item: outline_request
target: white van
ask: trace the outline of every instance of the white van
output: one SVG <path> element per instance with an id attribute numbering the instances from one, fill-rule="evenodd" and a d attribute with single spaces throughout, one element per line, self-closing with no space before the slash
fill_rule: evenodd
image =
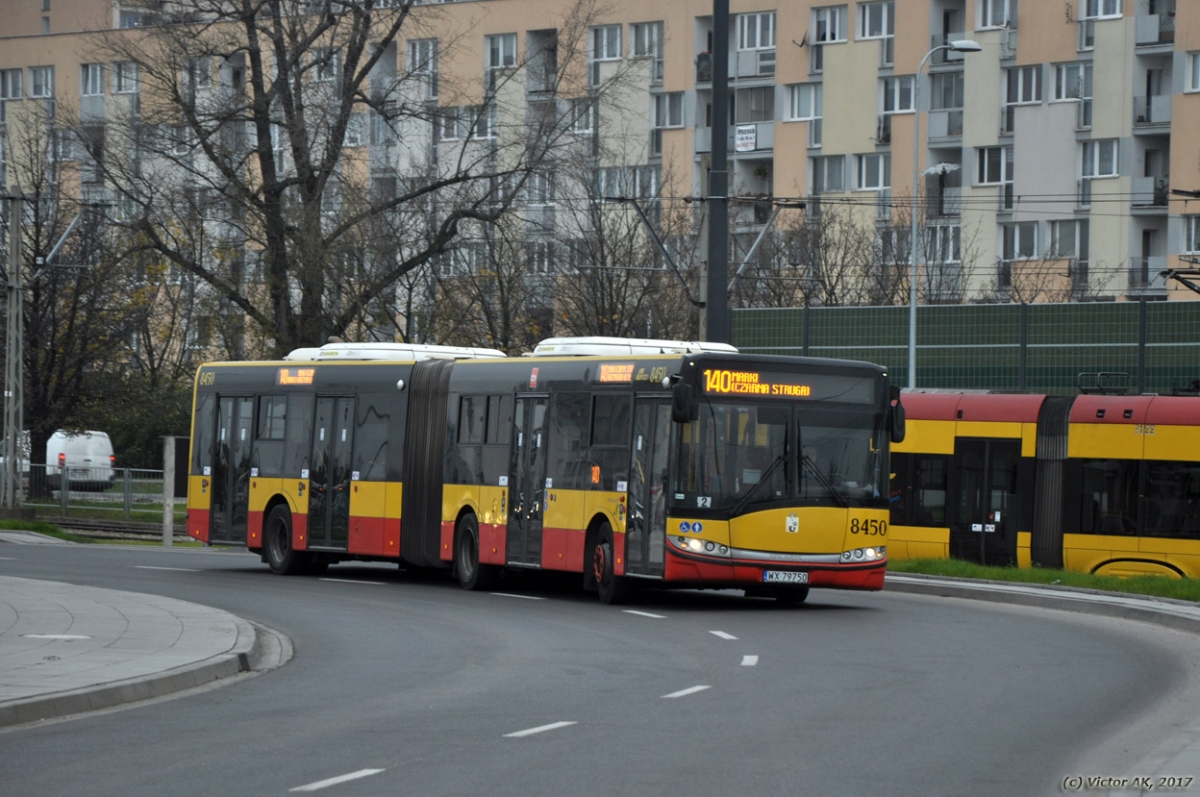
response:
<path id="1" fill-rule="evenodd" d="M 115 481 L 115 458 L 111 441 L 107 433 L 99 431 L 70 432 L 60 429 L 53 434 L 47 442 L 46 459 L 47 482 L 50 489 L 59 489 L 60 473 L 66 468 L 70 490 L 107 490 Z"/>

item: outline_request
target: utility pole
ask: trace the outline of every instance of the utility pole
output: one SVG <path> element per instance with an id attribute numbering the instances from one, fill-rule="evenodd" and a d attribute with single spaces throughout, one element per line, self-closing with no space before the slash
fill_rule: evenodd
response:
<path id="1" fill-rule="evenodd" d="M 712 87 L 712 158 L 707 190 L 707 259 L 704 320 L 701 336 L 705 341 L 731 343 L 731 326 L 728 305 L 728 172 L 727 155 L 729 127 L 728 121 L 729 13 L 729 0 L 713 0 Z"/>
<path id="2" fill-rule="evenodd" d="M 23 211 L 21 191 L 15 185 L 7 198 L 9 205 L 7 283 L 7 317 L 6 362 L 4 405 L 4 460 L 2 478 L 0 482 L 0 502 L 5 510 L 19 512 L 22 505 L 22 492 L 21 488 L 23 449 L 23 318 L 22 253 L 21 231 Z"/>

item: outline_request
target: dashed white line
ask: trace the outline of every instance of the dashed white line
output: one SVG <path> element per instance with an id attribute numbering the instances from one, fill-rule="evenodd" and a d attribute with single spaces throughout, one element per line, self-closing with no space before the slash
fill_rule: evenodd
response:
<path id="1" fill-rule="evenodd" d="M 698 685 L 676 692 L 661 696 L 664 699 L 670 699 L 683 697 L 712 688 L 708 685 Z"/>
<path id="2" fill-rule="evenodd" d="M 381 582 L 361 580 L 342 579 L 334 578 L 324 578 L 324 577 L 317 580 L 328 582 L 353 584 L 374 585 L 384 585 L 386 582 Z"/>
<path id="3" fill-rule="evenodd" d="M 759 657 L 756 655 L 744 655 L 742 661 L 741 666 L 748 666 L 752 667 L 757 665 Z"/>
<path id="4" fill-rule="evenodd" d="M 526 595 L 494 592 L 492 593 L 488 593 L 494 596 L 532 600 L 546 600 L 546 598 L 539 596 L 532 596 Z"/>
<path id="5" fill-rule="evenodd" d="M 503 738 L 519 738 L 562 728 L 577 724 L 577 721 L 562 721 L 554 723 L 507 734 L 504 734 Z"/>
<path id="6" fill-rule="evenodd" d="M 626 609 L 624 613 L 656 619 L 666 619 L 666 616 L 635 610 Z"/>
<path id="7" fill-rule="evenodd" d="M 203 572 L 198 569 L 151 566 L 135 566 L 135 569 L 160 570 L 163 571 L 190 572 Z"/>
<path id="8" fill-rule="evenodd" d="M 722 639 L 729 640 L 736 640 L 737 637 L 726 632 L 721 631 L 717 630 L 711 630 L 710 633 Z"/>
<path id="9" fill-rule="evenodd" d="M 288 791 L 293 792 L 311 792 L 350 781 L 368 777 L 386 771 L 383 769 L 364 769 L 358 771 L 298 787 L 293 788 Z"/>

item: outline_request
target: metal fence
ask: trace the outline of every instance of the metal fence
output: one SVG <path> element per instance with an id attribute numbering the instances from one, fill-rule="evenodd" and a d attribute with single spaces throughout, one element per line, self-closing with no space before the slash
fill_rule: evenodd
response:
<path id="1" fill-rule="evenodd" d="M 22 476 L 22 503 L 25 508 L 34 510 L 38 516 L 56 515 L 88 518 L 153 522 L 162 521 L 164 498 L 164 470 L 125 468 L 62 468 L 32 463 Z M 186 513 L 186 506 L 181 503 L 174 508 L 175 517 L 181 520 Z"/>
<path id="2" fill-rule="evenodd" d="M 916 385 L 925 388 L 1021 391 L 1068 395 L 1079 392 L 1081 374 L 1124 374 L 1130 391 L 1168 394 L 1200 380 L 1200 302 L 1133 301 L 1109 303 L 957 305 L 918 307 Z M 868 360 L 887 366 L 895 384 L 908 384 L 908 307 L 825 307 L 733 310 L 732 319 L 733 343 L 745 352 Z"/>

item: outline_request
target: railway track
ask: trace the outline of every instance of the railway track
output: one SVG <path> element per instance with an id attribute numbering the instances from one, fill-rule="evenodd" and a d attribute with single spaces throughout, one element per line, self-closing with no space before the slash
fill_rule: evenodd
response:
<path id="1" fill-rule="evenodd" d="M 75 535 L 105 539 L 162 539 L 162 524 L 141 522 L 122 519 L 105 519 L 41 516 L 38 519 L 55 525 Z M 173 528 L 175 540 L 187 540 L 184 524 L 176 523 Z"/>

